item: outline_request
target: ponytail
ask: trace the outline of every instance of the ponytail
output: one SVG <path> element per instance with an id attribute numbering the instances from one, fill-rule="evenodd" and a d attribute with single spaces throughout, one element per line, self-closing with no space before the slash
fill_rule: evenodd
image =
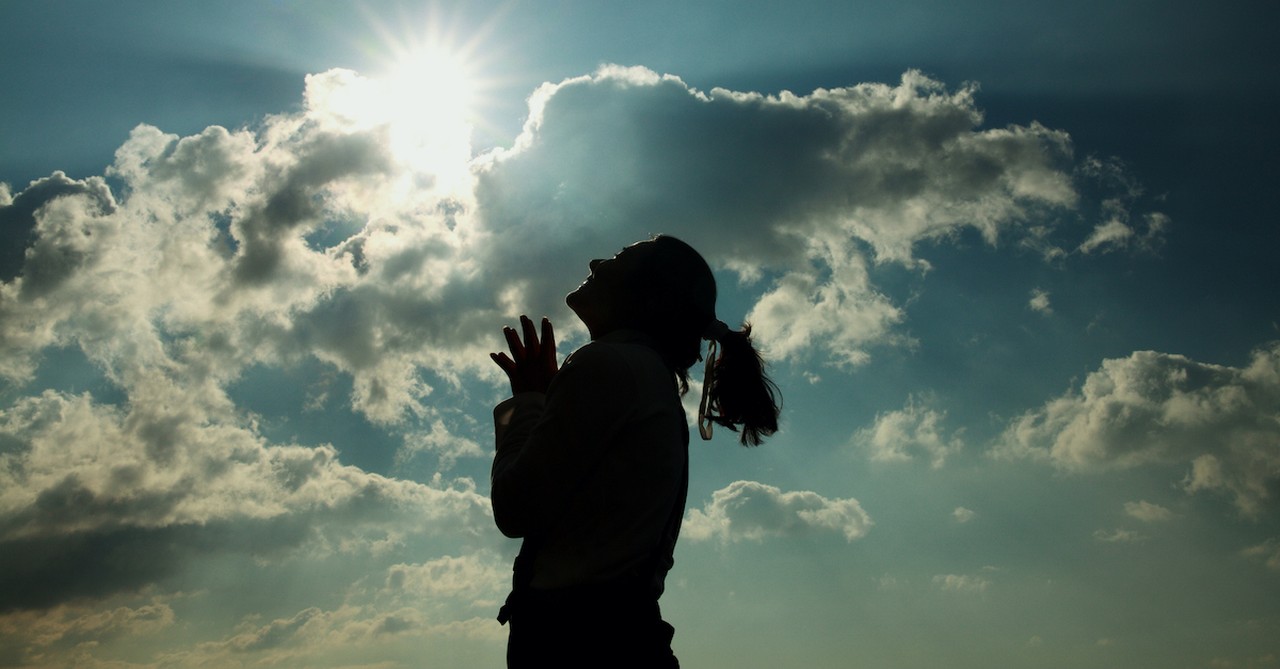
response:
<path id="1" fill-rule="evenodd" d="M 680 395 L 688 391 L 688 371 L 699 358 L 703 339 L 710 340 L 706 357 L 706 371 L 698 415 L 699 432 L 704 439 L 710 439 L 713 424 L 717 423 L 739 434 L 742 445 L 755 446 L 777 431 L 780 393 L 765 372 L 763 360 L 751 343 L 749 323 L 740 331 L 734 331 L 715 317 L 716 287 L 714 275 L 703 257 L 685 242 L 667 235 L 659 235 L 628 248 L 647 248 L 614 299 L 622 306 L 620 325 L 647 334 L 666 365 L 675 376 Z"/>
<path id="2" fill-rule="evenodd" d="M 706 368 L 698 418 L 699 431 L 703 439 L 710 439 L 714 422 L 736 432 L 741 425 L 740 443 L 745 446 L 758 446 L 764 438 L 777 432 L 779 411 L 779 390 L 765 372 L 763 359 L 750 340 L 751 326 L 744 323 L 742 331 L 734 331 L 717 319 L 713 319 L 704 335 L 710 342 L 706 359 Z"/>

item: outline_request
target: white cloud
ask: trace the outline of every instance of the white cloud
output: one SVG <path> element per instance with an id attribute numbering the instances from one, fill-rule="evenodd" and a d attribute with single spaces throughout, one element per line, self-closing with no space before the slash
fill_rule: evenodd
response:
<path id="1" fill-rule="evenodd" d="M 682 528 L 682 537 L 695 541 L 715 538 L 725 543 L 745 540 L 760 541 L 766 538 L 795 536 L 823 532 L 837 533 L 850 542 L 865 536 L 874 523 L 856 499 L 829 499 L 810 491 L 785 492 L 776 487 L 752 481 L 736 481 L 712 494 L 711 500 L 700 509 L 689 509 Z"/>
<path id="2" fill-rule="evenodd" d="M 963 443 L 957 435 L 946 436 L 939 424 L 945 419 L 945 413 L 925 407 L 913 397 L 909 399 L 904 409 L 878 414 L 872 426 L 857 431 L 852 438 L 852 442 L 867 448 L 873 461 L 899 462 L 912 460 L 918 454 L 928 459 L 933 468 L 944 466 L 946 459 L 962 450 Z"/>
<path id="3" fill-rule="evenodd" d="M 1141 226 L 1135 226 L 1131 221 L 1127 204 L 1116 201 L 1109 201 L 1103 204 L 1108 218 L 1095 226 L 1089 236 L 1077 249 L 1080 253 L 1088 254 L 1098 251 L 1105 253 L 1136 246 L 1140 250 L 1153 251 L 1163 243 L 1163 236 L 1170 223 L 1169 216 L 1159 212 L 1146 213 L 1141 218 Z"/>
<path id="4" fill-rule="evenodd" d="M 1173 518 L 1173 512 L 1162 506 L 1148 502 L 1144 500 L 1134 502 L 1126 502 L 1124 505 L 1124 510 L 1127 515 L 1141 521 L 1150 523 L 1167 521 Z"/>
<path id="5" fill-rule="evenodd" d="M 1010 422 L 993 453 L 1003 457 L 1023 457 L 1046 461 L 1066 471 L 1094 471 L 1183 462 L 1190 471 L 1182 486 L 1189 492 L 1211 491 L 1230 494 L 1241 513 L 1255 516 L 1270 497 L 1269 490 L 1280 468 L 1280 345 L 1273 344 L 1255 351 L 1248 366 L 1237 368 L 1196 362 L 1183 356 L 1147 351 L 1136 352 L 1127 358 L 1105 360 L 1097 371 L 1090 373 L 1082 386 Z"/>
<path id="6" fill-rule="evenodd" d="M 489 552 L 482 552 L 459 556 L 447 556 L 417 564 L 397 564 L 389 567 L 381 594 L 387 595 L 404 604 L 434 600 L 447 597 L 470 602 L 485 600 L 492 602 L 505 595 L 510 584 L 511 568 L 510 563 Z"/>
<path id="7" fill-rule="evenodd" d="M 1028 307 L 1037 312 L 1047 316 L 1053 314 L 1053 310 L 1050 301 L 1048 292 L 1038 288 L 1032 290 L 1030 299 L 1028 303 Z"/>
<path id="8" fill-rule="evenodd" d="M 964 507 L 958 507 L 953 510 L 952 515 L 957 522 L 962 524 L 967 523 L 974 519 L 977 515 L 975 511 Z"/>
<path id="9" fill-rule="evenodd" d="M 449 430 L 442 419 L 436 418 L 427 431 L 411 431 L 404 436 L 404 447 L 397 455 L 397 460 L 403 462 L 422 452 L 434 453 L 439 459 L 441 469 L 451 469 L 459 458 L 484 457 L 488 454 L 476 441 L 456 434 Z"/>

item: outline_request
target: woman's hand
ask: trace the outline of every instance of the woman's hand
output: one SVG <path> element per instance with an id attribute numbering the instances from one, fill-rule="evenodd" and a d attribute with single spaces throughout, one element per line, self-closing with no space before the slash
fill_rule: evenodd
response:
<path id="1" fill-rule="evenodd" d="M 551 380 L 558 371 L 554 333 L 550 321 L 544 317 L 541 322 L 541 342 L 533 325 L 533 321 L 523 314 L 520 318 L 524 339 L 522 344 L 519 333 L 513 328 L 504 326 L 503 331 L 511 353 L 510 357 L 505 353 L 491 353 L 490 357 L 507 375 L 510 381 L 513 394 L 524 392 L 546 392 Z"/>

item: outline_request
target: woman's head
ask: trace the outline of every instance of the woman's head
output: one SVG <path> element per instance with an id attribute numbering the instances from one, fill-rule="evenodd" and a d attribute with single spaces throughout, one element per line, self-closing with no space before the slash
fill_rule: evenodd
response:
<path id="1" fill-rule="evenodd" d="M 640 330 L 656 340 L 665 360 L 678 373 L 683 373 L 700 357 L 701 335 L 715 316 L 716 287 L 714 277 L 707 263 L 696 250 L 675 237 L 661 235 L 629 246 L 610 259 L 594 260 L 590 263 L 591 273 L 583 283 L 566 297 L 566 301 L 588 328 L 593 339 L 622 328 Z"/>
<path id="2" fill-rule="evenodd" d="M 716 284 L 709 266 L 696 250 L 675 237 L 662 235 L 626 247 L 611 259 L 591 261 L 591 275 L 566 297 L 566 302 L 586 325 L 593 339 L 625 327 L 648 334 L 666 364 L 678 378 L 681 394 L 688 390 L 688 368 L 701 358 L 703 336 L 713 331 L 722 348 L 708 382 L 708 398 L 715 414 L 710 419 L 736 431 L 742 425 L 742 443 L 755 445 L 776 430 L 778 413 L 777 390 L 764 371 L 762 359 L 751 343 L 749 325 L 741 331 L 726 330 L 715 316 Z"/>

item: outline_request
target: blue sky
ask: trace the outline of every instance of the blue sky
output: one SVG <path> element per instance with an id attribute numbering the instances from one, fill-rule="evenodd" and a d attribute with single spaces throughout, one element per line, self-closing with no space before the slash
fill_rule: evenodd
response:
<path id="1" fill-rule="evenodd" d="M 786 400 L 782 431 L 761 449 L 743 450 L 725 433 L 693 449 L 689 509 L 663 605 L 684 667 L 1280 667 L 1280 341 L 1272 193 L 1277 157 L 1274 10 L 1259 3 L 614 3 L 610 2 L 276 3 L 11 3 L 0 26 L 6 93 L 0 123 L 0 667 L 501 667 L 505 631 L 493 620 L 517 546 L 494 529 L 487 499 L 491 408 L 506 392 L 486 353 L 501 347 L 500 328 L 523 312 L 552 316 L 566 352 L 586 337 L 561 302 L 594 258 L 660 231 L 690 240 L 717 269 L 722 320 L 752 320 Z"/>

